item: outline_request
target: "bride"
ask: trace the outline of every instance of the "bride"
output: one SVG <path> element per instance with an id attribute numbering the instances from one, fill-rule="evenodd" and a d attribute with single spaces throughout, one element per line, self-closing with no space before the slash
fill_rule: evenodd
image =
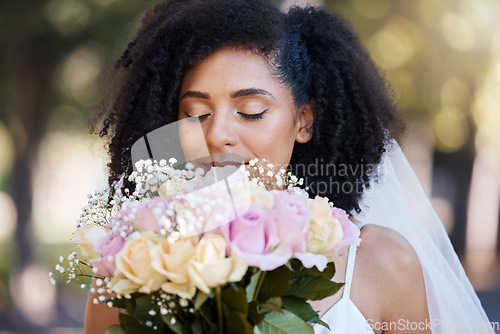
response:
<path id="1" fill-rule="evenodd" d="M 171 0 L 157 5 L 146 13 L 139 30 L 111 71 L 113 94 L 97 116 L 106 118 L 98 130 L 99 136 L 109 138 L 109 184 L 123 180 L 123 186 L 133 188 L 125 176 L 133 171 L 131 146 L 148 133 L 166 124 L 185 119 L 197 120 L 203 129 L 206 145 L 213 160 L 224 164 L 226 155 L 237 154 L 246 162 L 255 158 L 264 159 L 280 166 L 287 166 L 308 184 L 310 194 L 325 196 L 358 219 L 362 242 L 358 248 L 352 244 L 342 255 L 334 279 L 347 284 L 333 296 L 311 304 L 334 333 L 493 333 L 490 329 L 472 327 L 488 321 L 439 221 L 422 192 L 397 143 L 404 129 L 404 124 L 387 88 L 387 84 L 345 20 L 339 16 L 317 8 L 293 8 L 286 14 L 282 13 L 267 0 Z M 118 319 L 116 309 L 109 309 L 104 303 L 94 304 L 90 295 L 85 318 L 85 333 L 101 333 Z M 327 333 L 327 329 L 317 325 L 313 327 L 317 333 Z"/>

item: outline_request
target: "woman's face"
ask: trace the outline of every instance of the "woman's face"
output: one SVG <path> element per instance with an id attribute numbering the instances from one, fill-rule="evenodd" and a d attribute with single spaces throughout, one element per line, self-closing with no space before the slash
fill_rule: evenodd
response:
<path id="1" fill-rule="evenodd" d="M 224 165 L 230 162 L 246 163 L 253 158 L 263 159 L 277 166 L 287 166 L 290 160 L 295 141 L 302 143 L 309 141 L 312 135 L 313 114 L 310 103 L 298 108 L 294 105 L 290 89 L 281 83 L 273 74 L 268 62 L 263 58 L 248 51 L 223 49 L 214 53 L 185 73 L 180 89 L 179 108 L 178 119 L 183 120 L 189 118 L 199 120 L 206 144 L 213 165 Z M 181 143 L 186 156 L 200 158 L 200 142 L 181 135 Z"/>

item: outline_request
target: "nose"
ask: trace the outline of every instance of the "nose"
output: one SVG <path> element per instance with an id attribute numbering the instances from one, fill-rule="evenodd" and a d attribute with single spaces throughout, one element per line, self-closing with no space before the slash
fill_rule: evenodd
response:
<path id="1" fill-rule="evenodd" d="M 205 132 L 205 139 L 210 153 L 220 153 L 227 152 L 229 147 L 230 148 L 237 144 L 238 138 L 235 127 L 232 120 L 231 121 L 232 116 L 230 112 L 215 112 L 208 120 Z"/>

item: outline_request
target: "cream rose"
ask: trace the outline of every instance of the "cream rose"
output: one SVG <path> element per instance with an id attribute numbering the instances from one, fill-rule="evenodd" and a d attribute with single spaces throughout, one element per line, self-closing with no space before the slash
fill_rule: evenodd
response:
<path id="1" fill-rule="evenodd" d="M 97 241 L 103 237 L 107 236 L 110 230 L 111 229 L 98 225 L 89 225 L 87 226 L 81 227 L 76 230 L 73 237 L 74 242 L 78 243 L 82 255 L 88 259 L 97 259 L 102 257 L 100 252 L 96 251 L 94 247 Z"/>
<path id="2" fill-rule="evenodd" d="M 332 215 L 331 209 L 326 199 L 322 197 L 316 196 L 312 202 L 309 209 L 311 214 L 309 222 L 310 224 L 309 231 L 310 235 L 306 247 L 307 252 L 325 255 L 328 259 L 330 261 L 334 260 L 337 254 L 336 247 L 343 237 L 343 231 L 339 220 Z"/>
<path id="3" fill-rule="evenodd" d="M 116 274 L 121 278 L 116 280 L 112 289 L 118 293 L 127 293 L 122 290 L 129 290 L 133 286 L 137 287 L 139 292 L 146 293 L 150 293 L 159 289 L 161 284 L 166 280 L 164 276 L 154 270 L 151 265 L 152 261 L 151 254 L 152 249 L 158 244 L 159 240 L 158 236 L 151 232 L 143 232 L 135 235 L 127 241 L 115 258 L 116 268 Z M 128 280 L 128 282 L 123 280 Z"/>
<path id="4" fill-rule="evenodd" d="M 130 294 L 138 290 L 139 286 L 130 280 L 122 273 L 121 273 L 112 277 L 111 282 L 112 291 L 116 292 L 116 293 L 124 295 L 125 294 Z"/>
<path id="5" fill-rule="evenodd" d="M 270 192 L 258 185 L 252 181 L 247 182 L 239 183 L 231 185 L 231 190 L 233 195 L 237 201 L 241 202 L 249 206 L 252 205 L 262 205 L 268 209 L 272 209 L 274 205 L 273 197 L 271 196 Z"/>
<path id="6" fill-rule="evenodd" d="M 188 262 L 187 267 L 188 273 L 191 281 L 197 288 L 206 293 L 210 293 L 210 288 L 222 285 L 227 282 L 233 282 L 241 280 L 247 269 L 247 265 L 236 253 L 232 252 L 230 258 L 226 257 L 226 250 L 227 244 L 225 238 L 219 235 L 205 235 L 198 244 L 195 251 L 194 257 Z"/>
<path id="7" fill-rule="evenodd" d="M 182 298 L 189 299 L 193 297 L 196 291 L 195 287 L 190 281 L 187 271 L 186 264 L 194 255 L 197 241 L 195 236 L 190 238 L 178 239 L 172 243 L 167 240 L 163 240 L 154 247 L 151 253 L 152 257 L 152 266 L 157 272 L 166 277 L 169 281 L 162 284 L 161 289 L 168 293 L 176 294 Z"/>

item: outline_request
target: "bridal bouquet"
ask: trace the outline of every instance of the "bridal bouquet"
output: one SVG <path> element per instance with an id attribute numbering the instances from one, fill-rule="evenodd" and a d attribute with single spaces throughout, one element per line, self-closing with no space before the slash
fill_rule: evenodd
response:
<path id="1" fill-rule="evenodd" d="M 72 280 L 82 276 L 93 276 L 94 303 L 105 302 L 110 307 L 120 308 L 120 325 L 114 325 L 106 331 L 112 333 L 313 333 L 311 322 L 326 325 L 306 301 L 322 299 L 337 292 L 343 284 L 332 282 L 339 250 L 353 242 L 360 244 L 359 231 L 343 210 L 336 208 L 323 197 L 309 198 L 307 192 L 299 187 L 301 180 L 283 170 L 273 174 L 271 163 L 265 168 L 252 161 L 248 166 L 214 168 L 204 175 L 189 162 L 183 169 L 173 168 L 174 162 L 142 160 L 136 164 L 136 171 L 128 178 L 136 183 L 135 191 L 109 195 L 109 189 L 89 196 L 89 204 L 83 208 L 73 239 L 81 252 L 79 259 L 73 251 L 66 259 L 61 256 L 56 271 Z M 53 282 L 56 275 L 50 274 Z"/>

